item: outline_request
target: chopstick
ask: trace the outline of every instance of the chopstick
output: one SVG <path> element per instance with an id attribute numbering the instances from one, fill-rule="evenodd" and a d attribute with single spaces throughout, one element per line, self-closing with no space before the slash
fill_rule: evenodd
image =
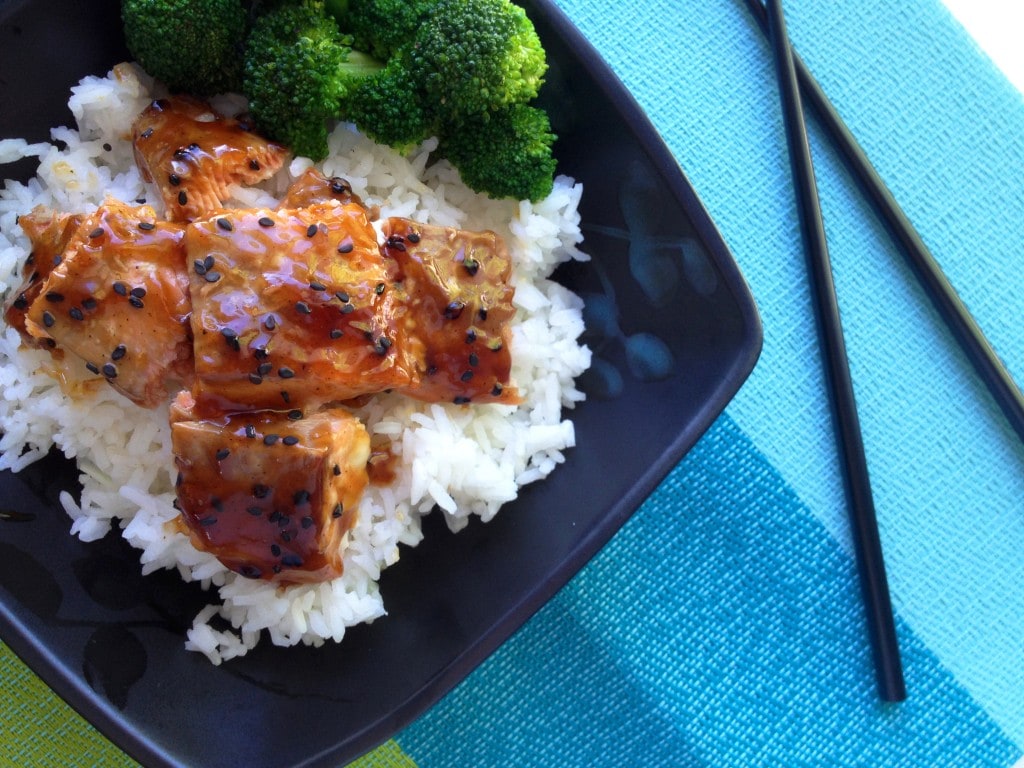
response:
<path id="1" fill-rule="evenodd" d="M 884 701 L 901 701 L 907 697 L 872 493 L 848 362 L 828 250 L 794 63 L 780 0 L 767 0 L 769 34 L 775 58 L 790 158 L 821 343 L 825 355 L 826 371 L 850 510 L 850 518 L 869 633 L 874 656 L 879 694 Z"/>
<path id="2" fill-rule="evenodd" d="M 974 319 L 856 140 L 838 114 L 826 95 L 797 54 L 793 51 L 792 56 L 801 93 L 823 125 L 890 233 L 900 246 L 900 250 L 931 301 L 1019 438 L 1024 442 L 1024 396 Z M 760 0 L 744 0 L 764 34 L 768 35 L 768 14 Z"/>

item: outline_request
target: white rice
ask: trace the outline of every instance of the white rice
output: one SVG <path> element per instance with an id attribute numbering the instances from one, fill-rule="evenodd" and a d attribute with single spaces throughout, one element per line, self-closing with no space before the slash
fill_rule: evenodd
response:
<path id="1" fill-rule="evenodd" d="M 583 329 L 580 298 L 547 278 L 558 263 L 583 258 L 577 208 L 582 189 L 569 178 L 559 177 L 549 198 L 538 203 L 495 201 L 467 190 L 447 161 L 428 163 L 437 143 L 429 140 L 406 157 L 373 143 L 343 123 L 330 135 L 330 155 L 320 166 L 325 174 L 344 176 L 366 203 L 380 205 L 382 217 L 403 216 L 425 223 L 494 230 L 503 237 L 514 259 L 516 317 L 512 337 L 513 380 L 525 399 L 519 407 L 492 404 L 467 407 L 421 403 L 394 395 L 381 395 L 357 412 L 371 433 L 390 437 L 397 458 L 394 484 L 368 487 L 344 559 L 344 575 L 327 583 L 284 587 L 236 576 L 210 555 L 197 550 L 174 525 L 174 475 L 166 407 L 151 411 L 137 407 L 108 386 L 77 386 L 73 376 L 63 388 L 51 374 L 55 365 L 47 353 L 22 346 L 17 331 L 0 324 L 0 468 L 17 472 L 55 447 L 78 462 L 83 489 L 79 499 L 64 492 L 60 500 L 72 519 L 71 532 L 86 542 L 103 537 L 116 525 L 124 538 L 140 551 L 141 570 L 176 569 L 186 581 L 199 581 L 211 590 L 211 604 L 196 616 L 185 645 L 216 663 L 245 654 L 265 635 L 280 646 L 341 641 L 348 626 L 382 617 L 386 610 L 377 583 L 381 570 L 397 562 L 402 546 L 414 546 L 422 539 L 421 516 L 439 508 L 451 530 L 459 530 L 475 515 L 487 521 L 517 495 L 519 486 L 547 477 L 574 443 L 573 425 L 561 413 L 584 398 L 573 382 L 590 364 L 590 352 L 577 341 Z M 105 78 L 87 77 L 73 89 L 69 103 L 78 128 L 54 128 L 51 143 L 29 144 L 19 139 L 0 139 L 0 164 L 28 157 L 39 157 L 38 175 L 26 184 L 8 181 L 0 192 L 0 294 L 6 299 L 19 284 L 28 244 L 15 219 L 38 205 L 70 212 L 92 212 L 108 195 L 129 202 L 145 196 L 159 211 L 159 196 L 147 190 L 134 163 L 128 134 L 132 121 L 151 99 L 164 93 L 135 65 L 119 65 Z M 311 162 L 300 157 L 262 189 L 237 190 L 235 205 L 270 205 Z M 221 97 L 214 105 L 230 115 L 245 107 L 238 97 Z"/>

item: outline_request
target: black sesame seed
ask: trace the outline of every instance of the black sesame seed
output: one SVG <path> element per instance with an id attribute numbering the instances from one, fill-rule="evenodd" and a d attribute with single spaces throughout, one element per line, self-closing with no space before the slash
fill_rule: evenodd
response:
<path id="1" fill-rule="evenodd" d="M 50 302 L 57 303 L 63 302 L 65 298 L 63 294 L 55 291 L 50 291 L 45 294 L 45 299 Z"/>
<path id="2" fill-rule="evenodd" d="M 385 283 L 381 282 L 375 286 L 374 291 L 376 295 L 382 295 L 386 289 Z"/>
<path id="3" fill-rule="evenodd" d="M 183 474 L 179 471 L 176 476 L 175 483 L 175 487 L 180 487 L 184 480 Z"/>
<path id="4" fill-rule="evenodd" d="M 276 557 L 281 555 L 281 551 L 279 545 L 275 544 L 271 544 L 270 548 L 272 555 Z"/>
<path id="5" fill-rule="evenodd" d="M 267 375 L 273 370 L 273 366 L 270 362 L 266 362 L 260 364 L 257 368 L 257 374 L 262 377 Z"/>
<path id="6" fill-rule="evenodd" d="M 262 511 L 259 507 L 255 506 L 250 506 L 246 508 L 247 513 L 255 517 L 261 517 Z"/>
<path id="7" fill-rule="evenodd" d="M 456 396 L 453 400 L 454 404 L 460 405 L 467 404 L 471 402 L 471 398 L 466 396 Z"/>
<path id="8" fill-rule="evenodd" d="M 345 303 L 349 302 L 350 298 L 346 292 L 342 291 L 339 291 L 334 294 L 341 302 Z"/>
<path id="9" fill-rule="evenodd" d="M 479 359 L 475 352 L 469 355 L 468 361 L 470 366 L 475 367 L 479 365 Z"/>
<path id="10" fill-rule="evenodd" d="M 257 347 L 253 349 L 253 356 L 258 360 L 265 360 L 269 355 L 265 347 Z"/>
<path id="11" fill-rule="evenodd" d="M 58 266 L 62 263 L 63 259 L 62 255 L 58 254 L 53 257 L 53 264 L 54 266 Z"/>
<path id="12" fill-rule="evenodd" d="M 213 496 L 210 503 L 218 512 L 222 512 L 224 508 L 223 502 L 218 496 Z"/>
<path id="13" fill-rule="evenodd" d="M 468 258 L 464 260 L 463 266 L 466 272 L 471 276 L 475 276 L 479 269 L 479 262 L 472 258 Z"/>
<path id="14" fill-rule="evenodd" d="M 306 231 L 306 236 L 311 238 L 317 234 L 318 230 L 318 226 L 315 224 L 310 224 Z"/>
<path id="15" fill-rule="evenodd" d="M 334 476 L 340 476 L 341 474 L 341 469 L 339 465 L 335 464 L 333 467 L 333 472 Z"/>
<path id="16" fill-rule="evenodd" d="M 275 226 L 275 222 L 272 218 L 264 216 L 258 219 L 258 224 L 263 227 L 271 227 Z"/>
<path id="17" fill-rule="evenodd" d="M 301 567 L 303 562 L 299 556 L 295 554 L 289 554 L 282 557 L 281 561 L 284 566 L 295 568 Z"/>
<path id="18" fill-rule="evenodd" d="M 345 303 L 340 309 L 341 314 L 349 314 L 355 311 L 355 306 L 349 303 Z"/>
<path id="19" fill-rule="evenodd" d="M 130 296 L 128 300 L 130 305 L 136 309 L 140 309 L 144 308 L 144 303 L 139 297 L 135 296 Z"/>
<path id="20" fill-rule="evenodd" d="M 213 269 L 215 262 L 213 255 L 208 255 L 204 258 L 203 263 L 204 267 L 208 270 Z"/>
<path id="21" fill-rule="evenodd" d="M 326 290 L 326 286 L 322 283 L 315 281 L 309 282 L 309 287 L 313 290 L 318 292 Z"/>
<path id="22" fill-rule="evenodd" d="M 86 310 L 92 310 L 96 308 L 98 304 L 97 300 L 92 297 L 88 297 L 82 300 L 82 307 Z"/>
<path id="23" fill-rule="evenodd" d="M 307 529 L 311 527 L 314 523 L 313 517 L 308 516 L 304 516 L 301 520 L 301 526 L 303 529 Z"/>
<path id="24" fill-rule="evenodd" d="M 281 540 L 287 543 L 291 541 L 293 537 L 292 531 L 286 531 L 281 532 L 280 536 Z M 285 527 L 289 522 L 286 520 L 280 523 L 280 527 Z"/>
<path id="25" fill-rule="evenodd" d="M 42 316 L 43 323 L 45 327 L 50 328 L 54 325 L 55 319 L 53 315 L 48 311 L 43 311 Z"/>
<path id="26" fill-rule="evenodd" d="M 354 244 L 350 237 L 346 237 L 339 245 L 337 249 L 338 253 L 345 254 L 350 253 L 354 248 Z"/>
<path id="27" fill-rule="evenodd" d="M 226 448 L 222 448 L 217 451 L 215 455 L 217 460 L 221 461 L 227 458 L 230 454 L 230 450 Z"/>
<path id="28" fill-rule="evenodd" d="M 290 420 L 300 420 L 303 418 L 303 414 L 301 410 L 297 409 L 293 409 L 288 412 L 287 417 Z"/>
<path id="29" fill-rule="evenodd" d="M 172 507 L 180 511 L 181 509 L 179 501 L 176 497 L 175 499 L 172 500 Z"/>
<path id="30" fill-rule="evenodd" d="M 268 517 L 268 522 L 275 523 L 279 521 L 283 518 L 282 513 L 278 510 L 275 509 Z"/>
<path id="31" fill-rule="evenodd" d="M 309 500 L 310 496 L 309 490 L 302 490 L 296 491 L 293 495 L 293 503 L 297 506 L 305 503 Z"/>
<path id="32" fill-rule="evenodd" d="M 140 133 L 140 138 L 147 139 L 151 136 L 153 132 L 153 128 L 147 128 L 141 135 Z"/>
<path id="33" fill-rule="evenodd" d="M 136 204 L 141 205 L 142 205 L 146 203 L 146 199 L 145 197 L 141 197 L 135 199 Z"/>
<path id="34" fill-rule="evenodd" d="M 180 185 L 181 181 L 180 177 L 176 174 L 172 173 L 168 175 L 168 181 L 172 186 L 176 186 Z"/>
<path id="35" fill-rule="evenodd" d="M 152 222 L 140 221 L 138 225 L 138 228 L 143 231 L 151 231 L 155 229 L 155 223 Z"/>
<path id="36" fill-rule="evenodd" d="M 252 495 L 257 498 L 263 499 L 269 494 L 270 490 L 268 486 L 261 484 L 255 484 L 252 488 Z"/>
<path id="37" fill-rule="evenodd" d="M 202 526 L 207 527 L 211 526 L 217 523 L 217 518 L 213 516 L 208 516 L 203 518 L 199 521 Z"/>
<path id="38" fill-rule="evenodd" d="M 480 320 L 482 321 L 486 321 L 488 316 L 488 310 L 485 308 L 480 308 L 477 313 Z"/>
<path id="39" fill-rule="evenodd" d="M 99 374 L 99 368 L 95 364 L 91 362 L 87 362 L 86 365 L 87 370 L 94 374 Z"/>
<path id="40" fill-rule="evenodd" d="M 196 273 L 201 276 L 206 275 L 207 269 L 202 261 L 198 259 L 194 261 L 193 266 Z"/>
<path id="41" fill-rule="evenodd" d="M 345 181 L 338 177 L 332 177 L 330 185 L 331 190 L 336 194 L 348 193 L 351 189 Z"/>
<path id="42" fill-rule="evenodd" d="M 495 383 L 491 391 L 491 395 L 497 397 L 501 395 L 503 391 L 503 386 L 499 383 Z"/>
<path id="43" fill-rule="evenodd" d="M 131 289 L 130 295 L 139 298 L 144 298 L 147 292 L 144 287 L 139 286 Z"/>
<path id="44" fill-rule="evenodd" d="M 248 379 L 252 384 L 257 385 L 262 384 L 263 378 L 259 374 L 255 373 L 248 374 Z"/>
<path id="45" fill-rule="evenodd" d="M 105 233 L 102 227 L 98 227 L 89 233 L 89 239 L 96 239 L 100 237 Z"/>
<path id="46" fill-rule="evenodd" d="M 263 443 L 268 446 L 274 445 L 279 439 L 279 435 L 271 433 L 264 436 Z"/>
<path id="47" fill-rule="evenodd" d="M 13 308 L 17 310 L 26 310 L 29 304 L 27 297 L 24 293 L 21 293 L 16 299 L 13 304 Z"/>
<path id="48" fill-rule="evenodd" d="M 109 152 L 113 149 L 110 143 L 104 142 L 106 143 L 103 143 L 102 147 L 105 151 Z"/>
<path id="49" fill-rule="evenodd" d="M 438 370 L 437 366 L 435 365 L 431 365 L 427 368 L 427 372 L 428 376 L 432 376 L 437 374 Z"/>
<path id="50" fill-rule="evenodd" d="M 467 344 L 471 344 L 475 342 L 477 338 L 477 335 L 475 330 L 471 328 L 466 333 L 465 341 Z"/>
<path id="51" fill-rule="evenodd" d="M 302 301 L 297 301 L 295 307 L 299 313 L 309 315 L 312 311 L 310 307 L 307 303 Z"/>
<path id="52" fill-rule="evenodd" d="M 447 305 L 444 311 L 444 316 L 446 319 L 453 320 L 459 318 L 463 311 L 465 306 L 464 302 L 458 301 L 453 301 Z"/>
<path id="53" fill-rule="evenodd" d="M 386 247 L 388 247 L 401 252 L 405 252 L 406 248 L 403 237 L 399 235 L 391 235 L 386 242 Z"/>
<path id="54" fill-rule="evenodd" d="M 113 284 L 113 288 L 114 292 L 121 296 L 128 296 L 128 288 L 122 281 L 118 281 Z"/>
<path id="55" fill-rule="evenodd" d="M 187 194 L 184 190 L 180 190 L 178 194 L 177 199 L 179 205 L 184 206 L 188 204 L 188 198 Z"/>
<path id="56" fill-rule="evenodd" d="M 278 369 L 278 375 L 282 378 L 288 379 L 293 378 L 295 374 L 293 370 L 285 366 L 283 366 Z"/>
<path id="57" fill-rule="evenodd" d="M 79 307 L 73 307 L 69 310 L 69 314 L 72 319 L 79 321 L 84 320 L 84 314 Z"/>
<path id="58" fill-rule="evenodd" d="M 102 374 L 106 377 L 110 379 L 116 378 L 118 374 L 117 367 L 111 363 L 107 363 L 102 366 Z"/>
<path id="59" fill-rule="evenodd" d="M 205 273 L 204 278 L 208 283 L 215 283 L 221 279 L 221 274 L 216 271 L 212 270 Z"/>
<path id="60" fill-rule="evenodd" d="M 420 242 L 421 237 L 418 232 L 413 231 L 413 232 L 408 233 L 406 237 L 408 241 L 415 244 Z"/>
<path id="61" fill-rule="evenodd" d="M 332 329 L 330 332 L 330 339 L 336 339 L 340 338 L 344 335 L 342 329 Z"/>
<path id="62" fill-rule="evenodd" d="M 222 217 L 217 219 L 217 226 L 221 229 L 230 233 L 233 229 L 233 224 L 227 219 Z"/>
<path id="63" fill-rule="evenodd" d="M 277 323 L 276 319 L 272 316 L 268 316 L 264 322 L 264 327 L 268 330 L 273 331 L 276 327 Z"/>
<path id="64" fill-rule="evenodd" d="M 332 511 L 332 517 L 337 518 L 341 517 L 343 513 L 343 507 L 341 503 L 337 503 Z"/>
<path id="65" fill-rule="evenodd" d="M 290 396 L 289 392 L 285 391 L 281 391 L 280 394 L 282 399 L 286 404 L 290 404 Z"/>
<path id="66" fill-rule="evenodd" d="M 125 344 L 120 344 L 115 347 L 111 354 L 111 359 L 115 361 L 122 359 L 125 355 L 127 351 Z"/>
<path id="67" fill-rule="evenodd" d="M 257 434 L 256 432 L 255 425 L 247 424 L 244 429 L 246 437 L 251 438 L 255 438 Z"/>
<path id="68" fill-rule="evenodd" d="M 467 370 L 463 372 L 460 378 L 461 381 L 466 382 L 470 381 L 474 377 L 474 372 L 471 370 Z"/>
<path id="69" fill-rule="evenodd" d="M 243 577 L 254 579 L 260 578 L 262 572 L 258 567 L 251 564 L 244 564 L 239 567 L 237 571 Z"/>
<path id="70" fill-rule="evenodd" d="M 298 444 L 299 438 L 293 435 L 285 436 L 282 441 L 284 445 L 291 446 Z"/>

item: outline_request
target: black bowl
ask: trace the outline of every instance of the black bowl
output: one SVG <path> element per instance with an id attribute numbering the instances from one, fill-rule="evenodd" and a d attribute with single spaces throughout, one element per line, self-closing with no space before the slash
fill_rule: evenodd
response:
<path id="1" fill-rule="evenodd" d="M 590 398 L 573 412 L 578 445 L 548 481 L 528 487 L 492 521 L 451 535 L 436 514 L 425 521 L 426 540 L 383 574 L 381 587 L 389 615 L 371 625 L 352 628 L 341 645 L 283 649 L 265 643 L 243 658 L 217 667 L 183 648 L 185 631 L 204 602 L 203 592 L 170 573 L 139 576 L 138 555 L 115 535 L 87 545 L 71 537 L 56 495 L 76 485 L 76 469 L 57 455 L 16 474 L 0 473 L 0 635 L 66 701 L 136 759 L 150 766 L 337 766 L 376 746 L 440 699 L 518 628 L 595 554 L 704 432 L 750 373 L 761 348 L 761 329 L 754 303 L 724 243 L 676 163 L 631 97 L 584 39 L 549 1 L 524 2 L 549 52 L 551 70 L 542 96 L 558 135 L 559 171 L 584 182 L 581 212 L 592 262 L 562 268 L 558 278 L 587 299 L 587 341 L 595 352 L 595 365 L 582 382 Z M 67 89 L 85 74 L 102 74 L 127 55 L 120 35 L 117 0 L 83 3 L 72 0 L 0 1 L 0 136 L 45 140 L 50 126 L 68 124 Z M 35 169 L 24 163 L 0 169 L 0 175 L 26 177 Z"/>

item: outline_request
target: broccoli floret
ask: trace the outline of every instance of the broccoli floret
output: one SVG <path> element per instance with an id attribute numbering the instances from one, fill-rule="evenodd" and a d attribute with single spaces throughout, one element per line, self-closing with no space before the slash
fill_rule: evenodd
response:
<path id="1" fill-rule="evenodd" d="M 247 11 L 241 0 L 122 0 L 122 17 L 127 48 L 148 73 L 161 80 L 173 91 L 186 91 L 203 96 L 240 89 L 241 81 L 241 52 L 246 35 Z"/>
<path id="2" fill-rule="evenodd" d="M 552 146 L 556 138 L 552 132 L 547 114 L 541 109 L 525 104 L 514 104 L 489 114 L 487 118 L 468 120 L 449 127 L 439 149 L 459 171 L 463 181 L 473 189 L 495 198 L 510 197 L 520 200 L 541 200 L 551 192 L 556 163 L 552 153 Z"/>
<path id="3" fill-rule="evenodd" d="M 360 81 L 382 71 L 382 63 L 351 48 L 351 39 L 341 34 L 334 19 L 325 13 L 323 3 L 316 0 L 307 0 L 301 3 L 282 4 L 256 19 L 246 45 L 243 90 L 249 101 L 250 111 L 261 130 L 272 138 L 288 144 L 295 153 L 319 159 L 327 154 L 328 121 L 339 119 L 342 101 L 357 87 Z"/>
<path id="4" fill-rule="evenodd" d="M 437 0 L 327 0 L 327 11 L 334 15 L 341 29 L 353 36 L 353 44 L 356 49 L 363 50 L 384 61 L 388 60 L 412 39 L 422 20 L 426 17 Z"/>
<path id="5" fill-rule="evenodd" d="M 403 55 L 399 53 L 391 58 L 383 70 L 377 75 L 363 79 L 342 103 L 341 112 L 344 119 L 353 123 L 364 133 L 379 143 L 388 145 L 399 151 L 404 151 L 418 144 L 435 133 L 435 124 L 420 97 L 422 92 L 410 78 L 410 70 Z"/>
<path id="6" fill-rule="evenodd" d="M 418 27 L 410 55 L 415 79 L 423 84 L 427 96 L 438 108 L 441 118 L 448 121 L 480 115 L 516 103 L 525 103 L 537 96 L 547 66 L 545 53 L 535 30 L 523 9 L 506 0 L 436 0 Z"/>

